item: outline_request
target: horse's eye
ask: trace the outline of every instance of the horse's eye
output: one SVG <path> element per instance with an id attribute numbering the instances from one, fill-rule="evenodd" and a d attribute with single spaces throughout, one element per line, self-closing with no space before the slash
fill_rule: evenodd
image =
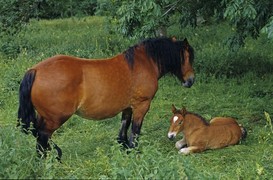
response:
<path id="1" fill-rule="evenodd" d="M 181 125 L 183 121 L 179 121 L 179 123 L 177 124 Z"/>

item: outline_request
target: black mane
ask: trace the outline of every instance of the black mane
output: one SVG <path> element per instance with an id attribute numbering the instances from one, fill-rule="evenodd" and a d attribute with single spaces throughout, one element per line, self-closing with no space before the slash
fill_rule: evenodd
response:
<path id="1" fill-rule="evenodd" d="M 181 70 L 181 64 L 184 63 L 184 57 L 181 52 L 183 51 L 186 46 L 186 44 L 182 41 L 174 41 L 170 38 L 151 38 L 143 41 L 136 45 L 131 47 L 123 53 L 130 67 L 133 68 L 135 59 L 135 54 L 136 48 L 142 46 L 144 47 L 149 60 L 152 59 L 157 65 L 160 72 L 161 76 L 163 76 L 168 73 L 175 75 L 180 79 L 182 79 Z M 193 48 L 192 47 L 188 45 L 190 54 L 190 63 L 192 63 L 194 58 Z"/>

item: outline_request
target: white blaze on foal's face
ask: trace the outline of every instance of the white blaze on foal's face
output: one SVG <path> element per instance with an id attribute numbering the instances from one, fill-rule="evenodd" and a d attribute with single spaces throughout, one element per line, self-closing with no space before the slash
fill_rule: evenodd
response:
<path id="1" fill-rule="evenodd" d="M 174 138 L 176 136 L 177 132 L 176 128 L 172 128 L 172 125 L 174 125 L 179 118 L 178 116 L 174 116 L 171 120 L 172 121 L 171 124 L 172 124 L 170 128 L 168 133 L 168 137 L 170 138 Z"/>
<path id="2" fill-rule="evenodd" d="M 173 123 L 174 123 L 178 120 L 178 116 L 174 116 L 173 119 Z"/>

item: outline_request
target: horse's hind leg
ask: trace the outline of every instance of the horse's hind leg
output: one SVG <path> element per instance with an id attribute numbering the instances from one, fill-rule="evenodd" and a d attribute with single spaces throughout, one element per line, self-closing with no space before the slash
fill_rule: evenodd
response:
<path id="1" fill-rule="evenodd" d="M 53 142 L 53 148 L 56 149 L 58 156 L 55 158 L 59 161 L 60 161 L 62 156 L 62 150 L 60 149 L 58 145 Z"/>
<path id="2" fill-rule="evenodd" d="M 49 136 L 48 134 L 44 132 L 39 130 L 37 134 L 37 143 L 36 148 L 37 152 L 40 157 L 45 156 L 46 156 L 46 151 L 49 150 L 50 150 L 50 146 L 48 140 L 49 142 Z"/>
<path id="3" fill-rule="evenodd" d="M 49 140 L 51 135 L 48 135 L 50 134 L 43 132 L 45 131 L 38 131 L 37 142 L 36 149 L 39 157 L 46 157 L 46 153 L 48 152 L 45 152 L 52 149 L 49 143 Z M 56 149 L 58 156 L 55 158 L 60 161 L 62 154 L 62 150 L 53 142 L 52 142 L 54 150 L 55 149 Z"/>
<path id="4" fill-rule="evenodd" d="M 121 128 L 119 132 L 118 138 L 117 139 L 118 143 L 122 144 L 123 146 L 123 147 L 127 148 L 128 146 L 128 141 L 127 132 L 129 127 L 130 127 L 132 116 L 132 109 L 130 108 L 125 109 L 122 113 L 122 117 L 121 122 L 122 123 Z"/>
<path id="5" fill-rule="evenodd" d="M 46 157 L 46 153 L 47 151 L 52 149 L 50 145 L 49 141 L 53 132 L 62 125 L 59 123 L 54 123 L 52 126 L 52 122 L 55 122 L 53 121 L 49 121 L 51 122 L 50 124 L 48 120 L 41 118 L 39 118 L 39 124 L 36 128 L 37 134 L 37 143 L 36 148 L 37 152 L 40 157 Z M 52 142 L 54 150 L 55 148 L 56 150 L 58 155 L 57 159 L 60 160 L 62 155 L 62 151 L 61 150 L 56 144 Z M 58 122 L 57 120 L 56 122 Z"/>

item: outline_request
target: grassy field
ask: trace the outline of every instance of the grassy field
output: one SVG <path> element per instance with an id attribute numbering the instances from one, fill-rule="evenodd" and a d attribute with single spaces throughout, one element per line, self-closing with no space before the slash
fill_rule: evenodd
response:
<path id="1" fill-rule="evenodd" d="M 248 39 L 246 46 L 236 53 L 231 53 L 223 43 L 228 34 L 233 32 L 225 24 L 218 26 L 204 26 L 197 29 L 187 29 L 181 30 L 176 27 L 169 27 L 168 33 L 182 39 L 186 36 L 190 43 L 195 49 L 196 57 L 194 66 L 196 71 L 196 82 L 190 89 L 182 88 L 174 77 L 167 76 L 159 80 L 159 88 L 143 124 L 139 147 L 140 153 L 134 150 L 128 154 L 121 150 L 116 141 L 117 134 L 120 127 L 120 115 L 111 119 L 100 121 L 88 121 L 75 115 L 53 135 L 53 141 L 63 149 L 63 158 L 61 164 L 55 160 L 56 152 L 52 151 L 46 159 L 42 160 L 37 158 L 35 150 L 35 139 L 31 136 L 23 135 L 16 126 L 18 99 L 18 87 L 24 73 L 29 67 L 50 56 L 57 54 L 65 54 L 91 58 L 109 57 L 121 52 L 137 42 L 115 35 L 112 28 L 103 17 L 90 17 L 79 19 L 75 18 L 69 19 L 46 21 L 33 21 L 24 33 L 23 31 L 13 44 L 20 44 L 20 54 L 11 58 L 1 54 L 0 60 L 0 178 L 18 178 L 22 179 L 35 178 L 56 178 L 73 179 L 77 178 L 112 179 L 235 179 L 272 179 L 273 162 L 273 129 L 271 120 L 273 116 L 273 42 L 262 36 L 257 40 Z M 238 145 L 218 150 L 209 150 L 202 153 L 185 156 L 179 154 L 174 146 L 175 141 L 169 141 L 167 135 L 171 113 L 171 103 L 179 107 L 186 106 L 188 110 L 198 113 L 208 120 L 216 116 L 229 116 L 236 117 L 240 123 L 244 125 L 248 132 L 248 137 Z"/>

